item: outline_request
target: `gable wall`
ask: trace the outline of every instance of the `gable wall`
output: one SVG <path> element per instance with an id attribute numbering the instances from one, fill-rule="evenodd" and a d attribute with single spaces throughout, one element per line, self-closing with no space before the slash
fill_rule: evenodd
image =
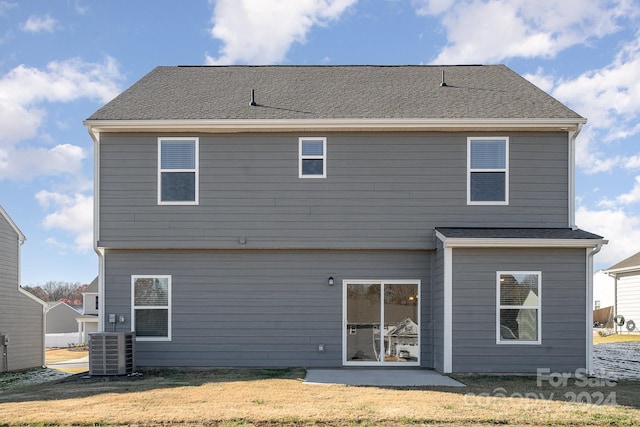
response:
<path id="1" fill-rule="evenodd" d="M 80 315 L 80 313 L 65 304 L 58 304 L 52 308 L 47 312 L 46 323 L 46 333 L 59 333 L 78 332 L 78 325 L 76 320 Z"/>
<path id="2" fill-rule="evenodd" d="M 19 258 L 19 244 L 18 237 L 15 231 L 1 215 L 0 218 L 0 334 L 9 335 L 10 342 L 7 349 L 9 370 L 17 370 L 44 366 L 43 354 L 44 348 L 43 335 L 43 310 L 41 305 L 18 290 Z M 1 357 L 0 358 L 0 372 L 7 369 Z M 3 349 L 0 345 L 0 355 Z"/>
<path id="3" fill-rule="evenodd" d="M 196 206 L 157 206 L 157 134 L 102 134 L 100 148 L 100 247 L 176 247 L 239 248 L 238 238 L 245 237 L 247 248 L 296 248 L 435 249 L 434 227 L 456 226 L 517 227 L 568 227 L 567 135 L 562 133 L 496 133 L 486 134 L 422 133 L 388 134 L 304 132 L 299 134 L 264 134 L 200 135 L 200 204 Z M 510 206 L 467 206 L 467 136 L 510 136 Z M 298 179 L 298 136 L 327 136 L 327 179 Z"/>

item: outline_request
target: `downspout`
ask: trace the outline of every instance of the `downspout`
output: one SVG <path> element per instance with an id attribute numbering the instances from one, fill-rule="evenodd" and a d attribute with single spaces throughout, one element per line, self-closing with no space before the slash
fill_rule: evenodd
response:
<path id="1" fill-rule="evenodd" d="M 100 186 L 99 182 L 100 172 L 100 133 L 89 126 L 88 131 L 94 143 L 94 174 L 93 217 L 94 251 L 96 252 L 99 261 L 98 272 L 98 305 L 98 332 L 104 332 L 104 324 L 103 320 L 104 316 L 104 271 L 105 267 L 104 256 L 104 248 L 99 247 L 98 244 L 100 237 L 99 233 L 100 219 L 99 201 L 100 197 Z"/>
<path id="2" fill-rule="evenodd" d="M 587 280 L 586 299 L 586 330 L 587 338 L 586 343 L 587 347 L 586 356 L 586 371 L 593 375 L 592 362 L 593 364 L 593 258 L 601 249 L 604 244 L 609 242 L 605 240 L 597 244 L 592 250 L 587 253 L 587 261 L 586 276 Z"/>
<path id="3" fill-rule="evenodd" d="M 575 155 L 576 151 L 575 146 L 576 137 L 580 134 L 583 124 L 578 122 L 576 129 L 569 131 L 568 173 L 568 223 L 570 228 L 577 229 L 575 221 Z"/>

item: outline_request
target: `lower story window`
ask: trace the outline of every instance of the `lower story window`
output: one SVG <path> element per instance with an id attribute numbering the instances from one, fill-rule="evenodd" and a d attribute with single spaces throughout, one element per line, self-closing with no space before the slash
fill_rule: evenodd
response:
<path id="1" fill-rule="evenodd" d="M 504 271 L 497 273 L 497 343 L 520 344 L 541 344 L 541 272 Z"/>
<path id="2" fill-rule="evenodd" d="M 132 277 L 132 329 L 135 331 L 137 340 L 171 340 L 171 276 L 147 276 L 137 275 Z"/>

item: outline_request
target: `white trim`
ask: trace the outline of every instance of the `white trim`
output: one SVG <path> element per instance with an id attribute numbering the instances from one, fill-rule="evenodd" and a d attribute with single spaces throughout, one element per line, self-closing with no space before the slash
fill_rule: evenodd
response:
<path id="1" fill-rule="evenodd" d="M 100 132 L 94 129 L 89 128 L 88 130 L 91 137 L 94 142 L 94 150 L 93 183 L 94 187 L 93 202 L 93 246 L 98 258 L 98 294 L 99 298 L 98 319 L 98 332 L 104 332 L 104 320 L 105 300 L 104 296 L 105 292 L 104 288 L 105 278 L 105 249 L 97 246 L 100 239 L 100 173 L 101 169 L 100 160 Z"/>
<path id="2" fill-rule="evenodd" d="M 586 271 L 586 333 L 586 363 L 585 368 L 590 374 L 593 373 L 593 309 L 592 305 L 593 297 L 593 257 L 602 249 L 602 244 L 592 249 L 587 248 L 586 251 L 587 262 Z M 617 315 L 617 277 L 615 277 L 616 300 L 614 304 L 614 315 Z"/>
<path id="3" fill-rule="evenodd" d="M 501 345 L 542 345 L 542 271 L 523 271 L 505 270 L 505 271 L 496 271 L 496 344 Z M 501 326 L 500 321 L 500 310 L 503 309 L 537 309 L 537 339 L 528 341 L 522 340 L 502 340 L 500 330 Z M 538 296 L 537 294 L 537 307 L 520 305 L 507 305 L 503 306 L 500 302 L 501 291 L 500 284 L 500 276 L 505 274 L 518 275 L 537 275 Z"/>
<path id="4" fill-rule="evenodd" d="M 199 205 L 199 137 L 158 137 L 157 176 L 157 205 Z M 161 166 L 162 157 L 161 156 L 161 147 L 163 141 L 193 141 L 195 144 L 195 169 L 173 169 L 163 170 Z M 161 175 L 163 172 L 174 173 L 186 172 L 195 174 L 194 193 L 194 201 L 162 201 L 162 186 Z"/>
<path id="5" fill-rule="evenodd" d="M 593 239 L 555 239 L 499 238 L 448 238 L 440 232 L 436 230 L 436 237 L 443 242 L 444 247 L 478 247 L 482 248 L 517 247 L 562 247 L 585 248 L 593 248 L 606 241 L 601 239 L 597 240 Z"/>
<path id="6" fill-rule="evenodd" d="M 577 228 L 575 221 L 575 171 L 576 139 L 581 132 L 582 124 L 579 124 L 576 129 L 570 130 L 568 134 L 568 177 L 568 223 L 570 228 Z"/>
<path id="7" fill-rule="evenodd" d="M 604 270 L 602 271 L 611 277 L 614 277 L 621 274 L 630 273 L 638 271 L 640 271 L 640 265 L 632 265 L 634 266 L 631 266 L 615 269 Z"/>
<path id="8" fill-rule="evenodd" d="M 509 205 L 509 137 L 502 136 L 485 137 L 467 137 L 467 205 Z M 475 172 L 482 172 L 486 173 L 493 172 L 505 173 L 505 199 L 501 201 L 471 201 L 471 175 Z M 471 169 L 471 146 L 473 141 L 503 141 L 505 144 L 505 164 L 504 168 L 488 169 Z"/>
<path id="9" fill-rule="evenodd" d="M 327 137 L 299 137 L 298 154 L 299 178 L 309 179 L 326 178 L 327 174 Z M 303 174 L 303 160 L 323 160 L 323 167 L 322 174 L 320 175 Z M 303 141 L 321 141 L 323 154 L 319 156 L 307 155 L 303 155 L 302 151 Z"/>
<path id="10" fill-rule="evenodd" d="M 401 367 L 420 366 L 422 343 L 421 306 L 422 307 L 421 296 L 421 279 L 410 280 L 404 279 L 399 280 L 387 279 L 375 279 L 371 280 L 359 279 L 343 279 L 342 284 L 342 298 L 343 302 L 342 325 L 342 362 L 344 366 L 368 366 Z M 397 284 L 402 285 L 417 285 L 419 298 L 416 306 L 417 310 L 418 338 L 418 360 L 414 362 L 388 362 L 383 360 L 379 361 L 363 362 L 355 362 L 347 360 L 347 341 L 348 337 L 347 306 L 347 287 L 352 284 L 379 284 L 381 301 L 380 308 L 380 319 L 384 324 L 384 287 L 386 284 L 393 285 Z M 381 354 L 385 353 L 384 340 L 381 340 Z"/>
<path id="11" fill-rule="evenodd" d="M 136 308 L 135 301 L 135 281 L 138 279 L 167 279 L 168 283 L 168 287 L 167 289 L 168 295 L 167 306 L 141 306 L 140 309 L 167 309 L 168 321 L 167 328 L 168 328 L 166 337 L 143 337 L 136 335 L 136 341 L 172 341 L 172 275 L 131 275 L 131 328 L 132 332 L 135 332 L 135 312 Z"/>
<path id="12" fill-rule="evenodd" d="M 381 131 L 410 130 L 496 130 L 507 131 L 511 129 L 516 130 L 539 130 L 560 131 L 574 130 L 586 122 L 585 118 L 562 119 L 542 119 L 532 118 L 510 119 L 458 119 L 436 118 L 412 119 L 390 119 L 375 118 L 371 119 L 210 119 L 192 120 L 188 119 L 140 120 L 86 120 L 82 123 L 88 127 L 90 132 L 146 132 L 155 131 L 164 132 L 175 131 L 226 132 L 242 132 L 278 130 L 289 130 L 293 131 L 315 129 L 319 131 L 337 130 L 348 131 L 376 130 Z"/>
<path id="13" fill-rule="evenodd" d="M 452 325 L 453 317 L 452 313 L 453 301 L 453 293 L 452 289 L 453 285 L 453 249 L 450 247 L 444 247 L 444 261 L 443 280 L 444 284 L 443 301 L 443 360 L 443 373 L 452 373 Z"/>

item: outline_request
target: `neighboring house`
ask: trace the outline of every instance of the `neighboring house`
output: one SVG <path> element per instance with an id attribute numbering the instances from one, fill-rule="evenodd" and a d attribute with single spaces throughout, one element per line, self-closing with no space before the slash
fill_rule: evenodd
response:
<path id="1" fill-rule="evenodd" d="M 357 366 L 417 366 L 445 372 L 533 372 L 543 367 L 559 373 L 591 366 L 593 256 L 605 242 L 602 237 L 575 228 L 574 162 L 576 138 L 586 120 L 506 67 L 498 66 L 299 66 L 158 67 L 84 121 L 95 143 L 95 243 L 100 262 L 100 331 L 135 331 L 137 366 L 295 366 L 318 367 Z"/>
<path id="2" fill-rule="evenodd" d="M 98 295 L 98 278 L 96 277 L 87 287 L 83 293 L 83 310 L 81 316 L 76 317 L 79 339 L 79 343 L 86 344 L 89 342 L 89 334 L 98 331 L 99 296 Z"/>
<path id="3" fill-rule="evenodd" d="M 614 315 L 624 316 L 625 324 L 617 330 L 635 332 L 640 332 L 640 251 L 626 259 L 612 266 L 605 271 L 608 275 L 614 278 Z"/>
<path id="4" fill-rule="evenodd" d="M 48 303 L 50 304 L 46 314 L 46 334 L 59 333 L 72 333 L 77 331 L 77 323 L 76 319 L 80 313 L 74 308 L 62 301 Z"/>
<path id="5" fill-rule="evenodd" d="M 614 279 L 603 270 L 600 270 L 594 273 L 593 283 L 594 293 L 594 309 L 600 309 L 613 306 L 615 303 L 614 298 Z"/>
<path id="6" fill-rule="evenodd" d="M 78 326 L 76 318 L 80 315 L 79 311 L 63 301 L 49 302 L 46 314 L 46 328 L 45 345 L 47 348 L 54 347 L 66 347 L 79 343 Z"/>
<path id="7" fill-rule="evenodd" d="M 24 235 L 5 211 L 0 205 L 0 372 L 19 370 L 44 366 L 44 328 L 45 324 L 44 317 L 45 303 L 20 287 L 20 248 L 26 239 Z"/>

